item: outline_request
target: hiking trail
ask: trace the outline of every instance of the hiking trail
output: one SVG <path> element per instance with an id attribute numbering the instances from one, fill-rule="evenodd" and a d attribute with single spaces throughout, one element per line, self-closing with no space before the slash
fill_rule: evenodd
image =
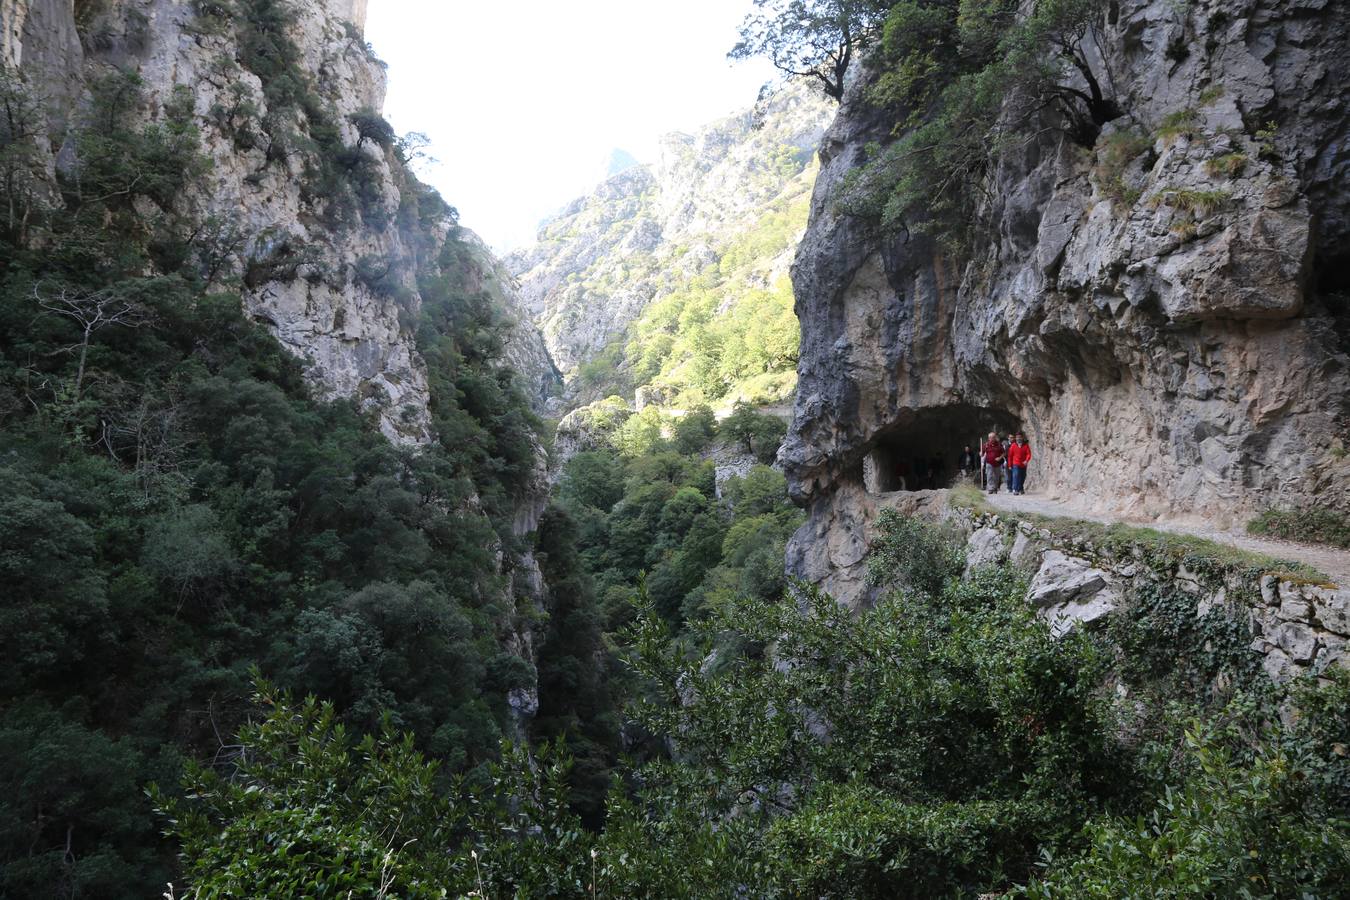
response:
<path id="1" fill-rule="evenodd" d="M 1350 551 L 1327 546 L 1309 544 L 1253 535 L 1239 530 L 1205 526 L 1183 521 L 1165 519 L 1153 521 L 1111 516 L 1085 510 L 1071 503 L 1033 493 L 1017 496 L 1001 491 L 995 494 L 982 493 L 983 498 L 994 508 L 1010 512 L 1021 512 L 1085 520 L 1106 524 L 1119 524 L 1152 528 L 1161 531 L 1190 535 L 1241 549 L 1308 565 L 1331 577 L 1340 587 L 1350 586 Z"/>

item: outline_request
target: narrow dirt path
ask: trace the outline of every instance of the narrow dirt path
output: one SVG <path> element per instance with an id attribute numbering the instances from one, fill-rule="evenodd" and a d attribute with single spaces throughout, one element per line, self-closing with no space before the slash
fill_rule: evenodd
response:
<path id="1" fill-rule="evenodd" d="M 1079 509 L 1072 504 L 1031 493 L 1018 497 L 1001 490 L 998 494 L 983 494 L 984 498 L 993 507 L 1011 512 L 1022 512 L 1086 520 L 1107 524 L 1117 523 L 1153 528 L 1158 530 L 1195 536 L 1241 549 L 1308 565 L 1328 575 L 1341 586 L 1350 586 L 1350 551 L 1328 547 L 1254 536 L 1242 531 L 1165 520 L 1147 521 L 1108 516 Z"/>

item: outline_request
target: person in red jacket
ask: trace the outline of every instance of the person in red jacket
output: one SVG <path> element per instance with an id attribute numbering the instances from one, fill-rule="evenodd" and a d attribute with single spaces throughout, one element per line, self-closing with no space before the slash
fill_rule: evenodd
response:
<path id="1" fill-rule="evenodd" d="M 1008 448 L 1007 455 L 1010 468 L 1011 492 L 1016 495 L 1024 494 L 1025 481 L 1027 466 L 1032 456 L 1032 451 L 1023 433 L 1017 433 L 1015 442 Z"/>
<path id="2" fill-rule="evenodd" d="M 996 433 L 991 432 L 981 451 L 984 463 L 985 475 L 985 488 L 988 493 L 997 493 L 1001 480 L 1002 464 L 1005 457 L 1004 449 Z"/>

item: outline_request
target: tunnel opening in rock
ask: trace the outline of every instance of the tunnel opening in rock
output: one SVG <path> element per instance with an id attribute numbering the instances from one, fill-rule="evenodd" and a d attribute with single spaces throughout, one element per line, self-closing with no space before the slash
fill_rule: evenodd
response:
<path id="1" fill-rule="evenodd" d="M 964 478 L 959 462 L 964 449 L 968 447 L 976 459 L 976 466 L 964 474 L 979 481 L 978 459 L 980 446 L 992 430 L 1002 438 L 1022 428 L 1019 419 L 1007 410 L 961 404 L 910 410 L 875 438 L 863 461 L 864 484 L 869 493 L 887 493 L 952 487 Z"/>

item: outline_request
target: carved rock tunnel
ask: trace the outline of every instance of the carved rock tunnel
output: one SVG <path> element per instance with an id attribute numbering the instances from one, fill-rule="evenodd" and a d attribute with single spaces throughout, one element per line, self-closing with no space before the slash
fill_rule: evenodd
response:
<path id="1" fill-rule="evenodd" d="M 1006 410 L 962 404 L 903 411 L 892 424 L 874 437 L 861 461 L 861 479 L 869 494 L 951 487 L 961 479 L 959 460 L 964 448 L 968 446 L 978 459 L 980 445 L 992 430 L 1002 438 L 1022 427 L 1019 418 Z"/>

